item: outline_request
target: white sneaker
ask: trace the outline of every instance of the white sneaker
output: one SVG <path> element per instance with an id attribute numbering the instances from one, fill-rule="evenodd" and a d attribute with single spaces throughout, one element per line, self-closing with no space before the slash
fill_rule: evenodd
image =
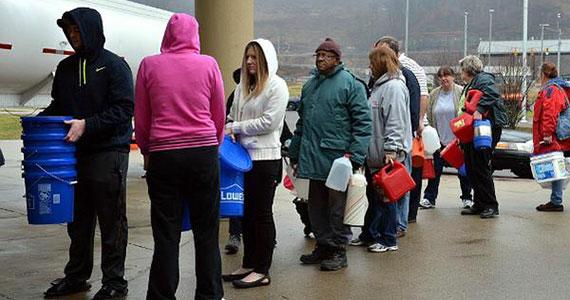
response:
<path id="1" fill-rule="evenodd" d="M 398 246 L 385 246 L 379 243 L 375 243 L 375 244 L 369 246 L 368 249 L 369 252 L 378 253 L 380 253 L 390 251 L 396 251 L 398 250 Z"/>
<path id="2" fill-rule="evenodd" d="M 429 200 L 424 198 L 425 199 L 421 199 L 419 204 L 421 208 L 426 209 L 433 208 L 433 206 Z"/>
<path id="3" fill-rule="evenodd" d="M 349 245 L 354 246 L 365 246 L 365 242 L 361 240 L 358 238 L 351 240 L 349 244 Z"/>
<path id="4" fill-rule="evenodd" d="M 464 199 L 462 200 L 463 206 L 464 209 L 471 208 L 473 206 L 474 202 L 472 200 L 466 199 Z"/>

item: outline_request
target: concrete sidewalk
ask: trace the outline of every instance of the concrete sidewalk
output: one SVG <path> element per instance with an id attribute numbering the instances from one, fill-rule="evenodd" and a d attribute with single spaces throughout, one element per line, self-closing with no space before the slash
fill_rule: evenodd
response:
<path id="1" fill-rule="evenodd" d="M 310 252 L 314 242 L 303 237 L 302 226 L 291 202 L 292 196 L 280 186 L 277 194 L 274 209 L 278 235 L 278 242 L 271 271 L 272 281 L 271 286 L 247 290 L 236 290 L 229 284 L 224 284 L 226 299 L 567 299 L 570 292 L 570 235 L 568 213 L 538 213 L 533 207 L 549 199 L 549 191 L 542 190 L 534 181 L 507 177 L 496 178 L 495 182 L 500 204 L 500 218 L 484 221 L 477 217 L 460 216 L 459 183 L 456 176 L 443 176 L 437 209 L 420 211 L 417 224 L 411 224 L 408 235 L 400 240 L 400 251 L 382 254 L 367 253 L 365 248 L 351 247 L 348 253 L 349 267 L 338 272 L 322 273 L 314 266 L 301 266 L 298 259 L 301 254 Z M 31 226 L 27 224 L 23 181 L 20 174 L 21 144 L 16 141 L 0 141 L 0 145 L 7 159 L 7 165 L 0 168 L 0 263 L 3 273 L 0 277 L 0 299 L 41 299 L 51 280 L 61 277 L 66 260 L 69 243 L 64 225 Z M 126 276 L 129 281 L 129 299 L 144 299 L 153 249 L 146 184 L 142 178 L 142 160 L 139 152 L 132 152 L 128 180 L 128 203 L 129 239 Z M 193 299 L 195 283 L 192 234 L 184 233 L 181 246 L 181 277 L 177 297 L 181 299 Z M 100 288 L 100 240 L 96 236 L 95 266 L 91 282 L 93 286 L 91 292 L 62 299 L 89 299 Z M 232 256 L 222 255 L 224 272 L 231 272 L 241 264 L 241 248 L 239 254 Z M 223 221 L 220 237 L 221 249 L 227 239 L 227 222 Z"/>

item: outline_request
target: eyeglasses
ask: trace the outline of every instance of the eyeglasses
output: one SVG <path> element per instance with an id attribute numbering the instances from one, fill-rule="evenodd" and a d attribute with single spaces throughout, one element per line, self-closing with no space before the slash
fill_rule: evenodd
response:
<path id="1" fill-rule="evenodd" d="M 336 55 L 333 55 L 321 53 L 318 53 L 311 55 L 316 58 L 321 58 L 329 60 L 331 60 L 337 57 Z"/>

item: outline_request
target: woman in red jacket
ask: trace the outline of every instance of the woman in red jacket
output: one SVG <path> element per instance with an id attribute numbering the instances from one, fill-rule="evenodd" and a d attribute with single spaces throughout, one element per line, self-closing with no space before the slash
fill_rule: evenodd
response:
<path id="1" fill-rule="evenodd" d="M 533 130 L 533 134 L 534 154 L 542 154 L 555 151 L 564 151 L 566 157 L 570 156 L 570 139 L 563 140 L 559 140 L 556 135 L 556 129 L 560 112 L 567 108 L 567 95 L 570 94 L 570 84 L 566 81 L 558 77 L 558 72 L 554 63 L 546 62 L 541 66 L 541 75 L 540 79 L 543 87 L 539 93 L 534 107 Z M 563 195 L 563 180 L 552 182 L 552 189 L 550 202 L 535 207 L 539 211 L 564 211 L 562 203 Z"/>

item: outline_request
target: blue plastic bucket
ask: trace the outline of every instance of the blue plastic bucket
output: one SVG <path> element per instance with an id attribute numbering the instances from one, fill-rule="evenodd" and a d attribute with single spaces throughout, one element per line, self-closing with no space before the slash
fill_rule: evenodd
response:
<path id="1" fill-rule="evenodd" d="M 74 118 L 67 116 L 39 116 L 35 117 L 22 117 L 21 120 L 22 125 L 24 134 L 27 133 L 35 133 L 40 132 L 48 134 L 61 134 L 66 135 L 70 127 L 69 125 L 64 124 L 64 121 L 72 120 Z"/>
<path id="2" fill-rule="evenodd" d="M 48 159 L 69 158 L 75 158 L 76 147 L 72 143 L 72 145 L 63 147 L 59 146 L 35 147 L 23 147 L 21 150 L 24 155 L 24 160 L 44 160 Z"/>
<path id="3" fill-rule="evenodd" d="M 22 163 L 25 172 L 35 173 L 48 172 L 76 171 L 76 164 L 77 160 L 74 158 L 53 158 L 51 159 L 30 159 L 22 161 Z"/>
<path id="4" fill-rule="evenodd" d="M 244 194 L 244 173 L 248 171 L 252 168 L 252 162 L 247 151 L 238 143 L 234 143 L 227 135 L 220 148 L 220 190 L 221 194 L 220 213 L 220 217 L 238 217 L 243 216 Z"/>
<path id="5" fill-rule="evenodd" d="M 474 145 L 475 149 L 479 150 L 484 149 L 490 149 L 492 145 L 492 137 L 491 124 L 489 120 L 476 120 L 474 123 Z"/>
<path id="6" fill-rule="evenodd" d="M 186 232 L 191 230 L 191 222 L 190 218 L 189 209 L 188 205 L 185 203 L 183 203 L 183 208 L 182 227 L 182 232 Z"/>
<path id="7" fill-rule="evenodd" d="M 77 174 L 75 171 L 66 171 L 62 172 L 23 173 L 26 187 L 26 197 L 28 217 L 29 224 L 51 224 L 68 223 L 73 221 L 74 197 L 74 191 Z"/>

